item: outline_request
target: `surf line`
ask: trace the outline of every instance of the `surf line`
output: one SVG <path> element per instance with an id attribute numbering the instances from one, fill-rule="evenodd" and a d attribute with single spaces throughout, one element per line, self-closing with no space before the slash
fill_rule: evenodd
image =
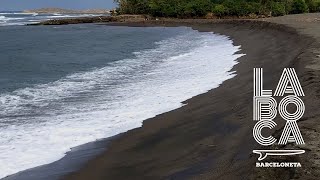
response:
<path id="1" fill-rule="evenodd" d="M 263 90 L 263 68 L 254 68 L 253 111 L 253 119 L 256 123 L 253 129 L 253 136 L 256 142 L 263 146 L 269 146 L 274 145 L 278 140 L 278 145 L 285 145 L 289 143 L 295 143 L 299 145 L 305 144 L 299 128 L 297 122 L 304 115 L 305 109 L 304 103 L 300 97 L 304 97 L 305 95 L 294 68 L 284 68 L 276 89 L 273 94 L 272 90 Z M 305 153 L 305 150 L 297 149 L 286 149 L 272 150 L 268 149 L 266 150 L 253 150 L 254 153 L 259 155 L 258 161 L 261 161 L 267 158 L 267 156 L 285 156 L 296 155 Z M 267 137 L 262 135 L 261 131 L 265 128 L 271 129 L 277 126 L 276 122 L 274 120 L 278 113 L 286 122 L 279 140 L 271 135 Z M 296 106 L 296 110 L 293 114 L 287 111 L 287 107 L 290 103 Z M 278 104 L 275 97 L 283 97 L 279 104 Z"/>

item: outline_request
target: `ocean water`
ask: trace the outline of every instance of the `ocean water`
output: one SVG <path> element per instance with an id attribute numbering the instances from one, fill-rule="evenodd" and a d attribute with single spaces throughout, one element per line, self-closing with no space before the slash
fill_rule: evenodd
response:
<path id="1" fill-rule="evenodd" d="M 0 178 L 31 168 L 53 162 L 60 159 L 73 147 L 103 138 L 109 137 L 141 126 L 143 121 L 154 116 L 183 106 L 182 102 L 192 97 L 217 87 L 224 81 L 236 75 L 229 70 L 237 63 L 236 59 L 243 55 L 234 53 L 240 50 L 240 46 L 234 46 L 232 42 L 228 37 L 207 32 L 199 32 L 186 27 L 117 27 L 91 24 L 93 25 L 44 26 L 6 26 L 0 27 Z"/>
<path id="2" fill-rule="evenodd" d="M 41 21 L 53 19 L 62 18 L 84 17 L 89 16 L 99 16 L 99 14 L 57 14 L 59 13 L 53 14 L 43 14 L 33 13 L 29 13 L 6 11 L 0 11 L 0 26 L 19 25 L 32 24 L 37 23 Z"/>

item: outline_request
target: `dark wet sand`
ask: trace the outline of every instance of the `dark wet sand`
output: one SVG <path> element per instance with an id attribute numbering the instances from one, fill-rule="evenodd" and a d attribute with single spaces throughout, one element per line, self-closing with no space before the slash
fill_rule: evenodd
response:
<path id="1" fill-rule="evenodd" d="M 232 37 L 235 45 L 241 45 L 241 53 L 248 54 L 238 59 L 240 63 L 232 69 L 238 73 L 236 77 L 224 82 L 220 87 L 186 101 L 186 106 L 145 121 L 143 127 L 124 133 L 111 141 L 100 141 L 98 149 L 105 145 L 107 149 L 94 158 L 78 155 L 69 155 L 69 159 L 90 161 L 81 166 L 80 170 L 63 177 L 63 179 L 87 180 L 100 179 L 111 180 L 121 179 L 230 179 L 316 179 L 320 174 L 320 155 L 318 151 L 320 144 L 318 140 L 320 133 L 319 115 L 320 95 L 320 57 L 316 60 L 316 55 L 320 54 L 319 41 L 320 31 L 316 28 L 320 27 L 320 23 L 316 19 L 320 14 L 308 14 L 299 16 L 289 16 L 262 20 L 274 22 L 272 23 L 258 21 L 234 20 L 217 21 L 207 20 L 180 20 L 150 21 L 146 23 L 123 23 L 111 25 L 145 26 L 190 26 L 200 31 L 210 31 Z M 258 169 L 254 167 L 258 157 L 251 152 L 255 148 L 259 148 L 252 137 L 252 105 L 253 67 L 264 67 L 264 89 L 275 89 L 283 68 L 288 67 L 295 67 L 306 95 L 304 99 L 307 110 L 302 120 L 298 123 L 307 145 L 299 148 L 307 149 L 307 154 L 294 157 L 293 161 L 300 161 L 303 167 L 298 169 Z M 68 164 L 62 163 L 60 168 L 56 168 L 57 174 L 64 175 L 59 169 L 67 168 Z M 51 179 L 47 172 L 39 170 L 46 179 Z M 310 19 L 315 20 L 310 22 L 295 22 L 299 18 L 303 20 Z M 88 155 L 96 151 L 93 147 L 88 150 Z M 278 119 L 278 130 L 283 123 Z"/>
<path id="2" fill-rule="evenodd" d="M 181 21 L 160 21 L 141 23 L 113 24 L 117 25 L 140 26 L 190 26 L 200 31 L 211 31 L 230 36 L 234 41 L 235 45 L 241 45 L 243 53 L 248 54 L 238 60 L 241 62 L 232 69 L 238 74 L 235 78 L 225 81 L 220 87 L 186 101 L 188 105 L 174 111 L 166 113 L 145 121 L 143 127 L 129 131 L 111 143 L 110 147 L 102 154 L 90 162 L 79 171 L 66 176 L 65 179 L 210 179 L 266 179 L 275 178 L 290 179 L 294 178 L 299 179 L 306 177 L 311 180 L 319 175 L 320 166 L 309 161 L 310 157 L 317 155 L 320 142 L 317 143 L 318 133 L 310 133 L 320 131 L 320 125 L 314 124 L 318 119 L 320 99 L 319 66 L 312 64 L 316 56 L 313 50 L 319 48 L 315 34 L 320 34 L 311 26 L 320 26 L 317 21 L 307 24 L 295 22 L 295 26 L 281 25 L 289 22 L 292 17 L 285 16 L 278 19 L 265 19 L 278 24 L 252 21 L 230 21 L 208 22 L 204 20 L 189 20 L 185 23 Z M 252 137 L 252 97 L 253 79 L 252 71 L 254 67 L 263 67 L 265 75 L 264 80 L 264 88 L 274 90 L 284 67 L 295 67 L 306 94 L 304 100 L 307 110 L 303 119 L 299 124 L 307 145 L 299 148 L 307 149 L 307 154 L 299 156 L 294 156 L 294 160 L 300 160 L 304 168 L 296 169 L 258 169 L 254 168 L 257 157 L 252 152 L 256 145 Z M 303 33 L 302 28 L 309 28 L 309 34 Z M 278 130 L 282 123 L 278 120 Z M 314 15 L 304 15 L 308 17 Z M 317 128 L 312 130 L 307 128 Z"/>

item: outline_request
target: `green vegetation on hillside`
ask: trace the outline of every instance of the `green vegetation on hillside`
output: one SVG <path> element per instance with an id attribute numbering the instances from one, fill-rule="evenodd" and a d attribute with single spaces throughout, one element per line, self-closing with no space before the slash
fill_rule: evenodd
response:
<path id="1" fill-rule="evenodd" d="M 238 16 L 236 17 L 247 16 L 255 17 L 262 16 L 279 16 L 287 14 L 292 14 L 310 12 L 320 12 L 320 0 L 114 0 L 119 4 L 118 12 L 121 14 L 148 14 L 157 17 L 176 17 L 181 18 L 198 17 L 202 17 L 210 15 L 219 17 L 228 16 Z"/>

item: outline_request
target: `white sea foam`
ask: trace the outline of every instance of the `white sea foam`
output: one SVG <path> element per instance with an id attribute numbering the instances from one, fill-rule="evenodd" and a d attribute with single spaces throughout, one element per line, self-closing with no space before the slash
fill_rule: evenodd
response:
<path id="1" fill-rule="evenodd" d="M 11 23 L 4 22 L 6 23 L 4 23 L 0 22 L 0 26 L 19 26 L 27 24 L 27 22 Z"/>
<path id="2" fill-rule="evenodd" d="M 70 148 L 98 139 L 112 136 L 140 126 L 143 120 L 168 111 L 181 107 L 183 101 L 217 87 L 224 81 L 235 76 L 234 72 L 229 72 L 236 63 L 236 59 L 243 55 L 235 54 L 241 47 L 232 45 L 232 41 L 225 36 L 216 35 L 211 33 L 200 33 L 191 29 L 189 33 L 158 42 L 156 48 L 133 53 L 137 56 L 132 59 L 126 59 L 115 62 L 103 68 L 96 69 L 86 72 L 72 74 L 52 83 L 36 85 L 36 86 L 17 90 L 6 94 L 0 94 L 0 178 L 24 170 L 41 165 L 47 164 L 62 158 Z"/>
<path id="3" fill-rule="evenodd" d="M 25 18 L 14 18 L 12 17 L 0 16 L 0 21 L 4 21 L 15 20 L 21 20 Z"/>
<path id="4" fill-rule="evenodd" d="M 30 22 L 34 23 L 52 19 L 67 18 L 86 17 L 98 16 L 100 14 L 60 14 L 58 13 L 54 14 L 40 15 L 37 13 L 23 13 L 16 12 L 12 13 L 0 13 L 0 26 L 20 25 L 30 24 Z"/>
<path id="5" fill-rule="evenodd" d="M 0 13 L 1 14 L 8 14 L 21 15 L 33 15 L 38 13 L 30 13 L 16 12 L 7 12 L 5 13 Z"/>

